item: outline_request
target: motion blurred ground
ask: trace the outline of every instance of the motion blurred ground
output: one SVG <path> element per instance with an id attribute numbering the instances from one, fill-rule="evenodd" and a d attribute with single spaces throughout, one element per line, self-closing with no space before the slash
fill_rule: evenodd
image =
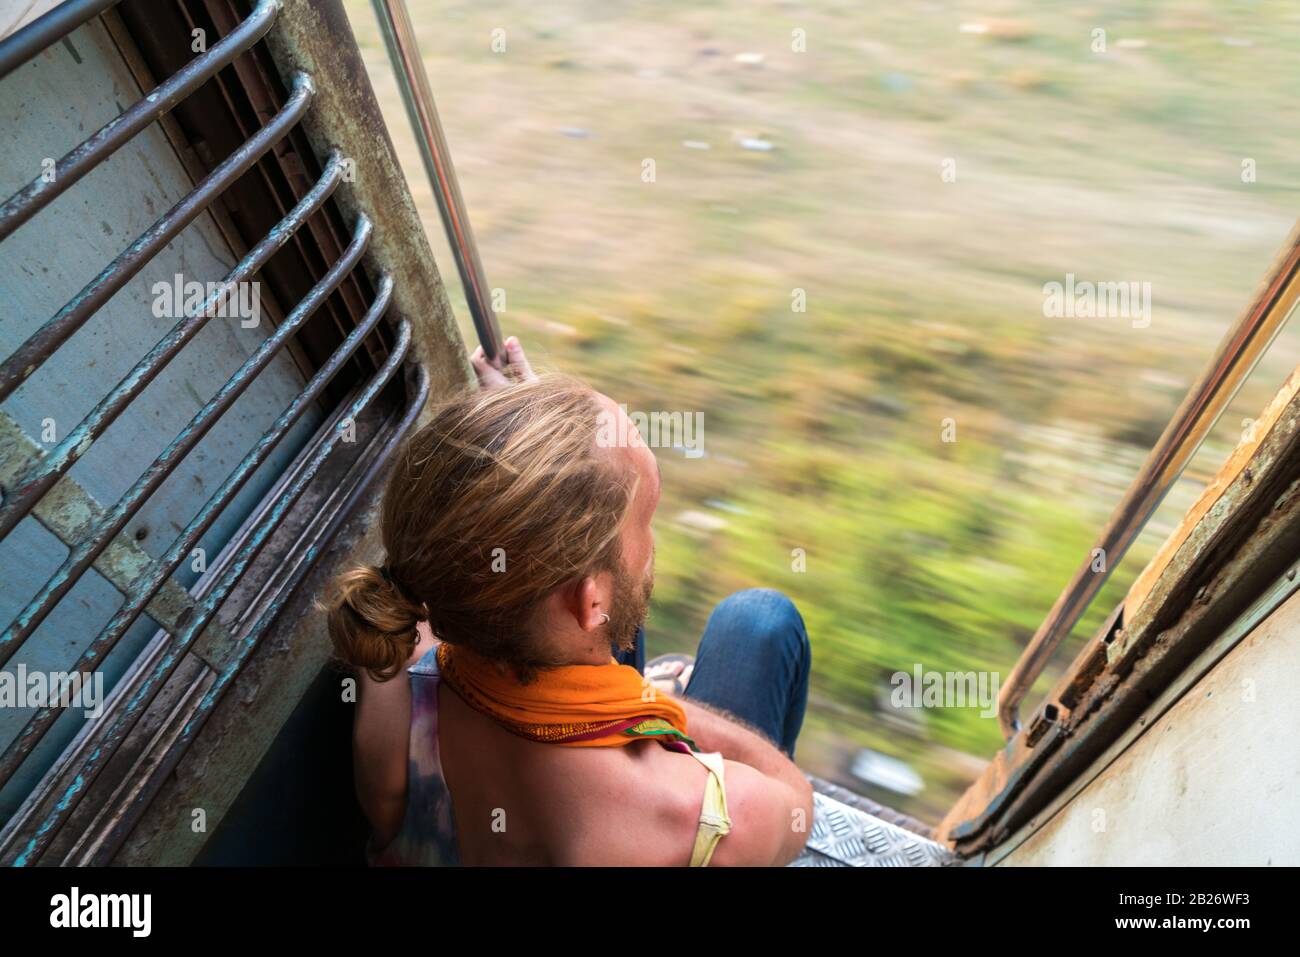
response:
<path id="1" fill-rule="evenodd" d="M 1001 742 L 994 721 L 973 708 L 898 712 L 888 702 L 892 672 L 1008 669 L 1075 567 L 1192 379 L 1255 285 L 1296 217 L 1300 10 L 1292 4 L 1225 0 L 949 3 L 617 2 L 409 2 L 491 284 L 507 294 L 501 321 L 540 364 L 582 375 L 633 409 L 703 412 L 705 456 L 659 449 L 665 477 L 650 654 L 692 649 L 711 605 L 734 588 L 781 587 L 799 603 L 813 639 L 816 673 L 799 758 L 806 770 L 848 784 L 851 758 L 864 746 L 908 761 L 925 781 L 917 795 L 864 791 L 920 818 L 937 819 Z M 1078 633 L 1092 630 L 1300 356 L 1293 328 L 1274 347 Z M 348 10 L 469 341 L 472 337 L 450 256 L 368 2 L 349 0 Z M 1153 320 L 1044 318 L 1044 282 L 1080 280 L 1151 282 Z M 792 290 L 805 290 L 807 312 L 792 312 Z M 955 420 L 957 442 L 942 442 L 944 419 Z M 1254 160 L 1257 181 L 1242 182 L 1243 160 Z M 804 30 L 807 52 L 792 51 L 793 30 Z M 1106 30 L 1106 53 L 1092 52 L 1097 28 Z M 655 160 L 655 182 L 642 181 L 644 159 Z"/>

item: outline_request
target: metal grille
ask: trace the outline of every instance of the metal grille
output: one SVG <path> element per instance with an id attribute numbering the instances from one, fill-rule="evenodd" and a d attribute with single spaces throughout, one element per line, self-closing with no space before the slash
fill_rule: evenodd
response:
<path id="1" fill-rule="evenodd" d="M 413 424 L 430 390 L 426 374 L 408 359 L 413 335 L 408 323 L 381 328 L 394 282 L 385 272 L 338 345 L 319 363 L 300 392 L 245 454 L 157 560 L 139 552 L 135 577 L 114 579 L 122 604 L 67 671 L 91 672 L 145 613 L 163 629 L 116 686 L 103 714 L 68 746 L 0 834 L 0 862 L 22 865 L 53 862 L 105 863 L 146 802 L 197 735 L 213 708 Z M 371 289 L 361 270 L 373 228 L 364 214 L 353 222 L 350 242 L 265 338 L 114 504 L 101 508 L 89 502 L 90 521 L 63 521 L 66 503 L 54 502 L 70 469 L 209 321 L 226 295 L 261 271 L 313 216 L 324 213 L 345 174 L 345 161 L 335 153 L 290 211 L 255 243 L 199 305 L 188 309 L 130 370 L 51 450 L 41 447 L 0 410 L 1 540 L 30 515 L 67 546 L 67 557 L 0 634 L 0 669 L 7 664 L 98 559 L 122 545 L 121 533 L 175 469 L 344 283 Z M 315 90 L 310 76 L 299 72 L 282 106 L 23 342 L 0 363 L 0 402 L 11 396 L 189 225 L 281 142 L 310 110 Z M 0 206 L 0 243 L 11 242 L 16 231 L 265 36 L 281 11 L 277 0 L 261 0 L 243 22 L 53 164 L 53 176 L 38 176 Z M 199 642 L 218 631 L 225 640 L 219 663 L 195 685 L 191 699 L 172 706 L 182 716 L 117 789 L 130 791 L 113 821 L 97 820 L 79 836 L 59 835 L 104 770 Z M 173 575 L 295 424 L 339 388 L 342 369 L 363 369 L 338 403 L 328 404 L 324 422 L 194 589 L 180 589 Z M 114 4 L 72 0 L 0 43 L 0 79 Z M 65 709 L 53 704 L 37 709 L 0 757 L 0 789 L 14 777 Z M 326 472 L 333 489 L 313 502 L 309 520 L 290 522 L 295 505 Z M 271 541 L 284 539 L 291 524 L 287 561 L 248 574 Z M 369 438 L 347 463 L 338 464 L 339 445 L 365 421 Z M 233 624 L 217 622 L 217 613 L 235 592 L 243 599 Z M 358 350 L 371 365 L 353 362 Z"/>

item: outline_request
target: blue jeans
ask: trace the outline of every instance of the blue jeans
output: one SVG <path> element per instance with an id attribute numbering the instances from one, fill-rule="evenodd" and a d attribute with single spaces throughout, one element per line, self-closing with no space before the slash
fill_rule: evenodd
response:
<path id="1" fill-rule="evenodd" d="M 684 695 L 729 713 L 758 730 L 792 759 L 805 712 L 812 655 L 805 625 L 795 605 L 781 592 L 769 589 L 748 589 L 727 597 L 711 612 L 696 653 L 694 668 Z M 615 654 L 619 661 L 645 671 L 645 640 L 643 631 L 638 631 L 635 651 Z"/>

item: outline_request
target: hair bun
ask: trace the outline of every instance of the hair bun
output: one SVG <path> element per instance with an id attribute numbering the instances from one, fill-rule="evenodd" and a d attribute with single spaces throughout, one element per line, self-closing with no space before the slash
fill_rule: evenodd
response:
<path id="1" fill-rule="evenodd" d="M 364 669 L 377 681 L 389 680 L 397 674 L 413 652 L 418 640 L 416 626 L 424 616 L 422 606 L 410 600 L 386 566 L 361 566 L 339 576 L 333 583 L 326 604 L 329 631 L 336 655 L 352 667 Z"/>

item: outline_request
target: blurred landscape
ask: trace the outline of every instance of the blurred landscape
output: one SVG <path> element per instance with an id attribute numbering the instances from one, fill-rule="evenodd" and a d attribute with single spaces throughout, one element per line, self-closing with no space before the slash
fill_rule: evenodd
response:
<path id="1" fill-rule="evenodd" d="M 976 707 L 897 711 L 888 700 L 895 671 L 1008 671 L 1094 539 L 1184 393 L 1250 295 L 1295 221 L 1300 178 L 1293 135 L 1300 125 L 1300 8 L 1288 3 L 1199 0 L 1068 3 L 655 2 L 479 3 L 408 0 L 490 283 L 505 293 L 502 328 L 522 339 L 535 365 L 579 374 L 633 410 L 702 413 L 704 456 L 658 448 L 664 476 L 648 654 L 693 650 L 712 605 L 739 587 L 779 587 L 799 604 L 813 643 L 814 671 L 799 765 L 930 821 L 938 820 L 1002 742 L 995 722 Z M 1038 687 L 1041 694 L 1094 630 L 1300 357 L 1300 328 L 1285 330 Z M 369 2 L 349 0 L 347 8 L 468 343 L 474 341 L 454 267 Z M 1151 283 L 1151 323 L 1143 329 L 1126 318 L 1045 318 L 1043 285 L 1070 275 L 1086 281 Z M 862 779 L 862 750 L 906 762 L 920 786 Z"/>

